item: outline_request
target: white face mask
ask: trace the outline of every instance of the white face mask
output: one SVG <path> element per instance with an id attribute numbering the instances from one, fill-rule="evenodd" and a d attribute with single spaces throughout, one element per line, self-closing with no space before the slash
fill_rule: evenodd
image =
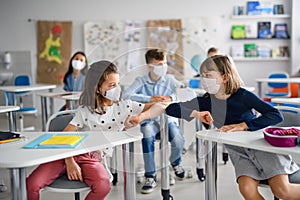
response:
<path id="1" fill-rule="evenodd" d="M 201 77 L 200 83 L 204 90 L 208 92 L 210 94 L 215 94 L 219 91 L 220 87 L 220 84 L 217 84 L 217 80 L 213 78 L 207 78 Z"/>
<path id="2" fill-rule="evenodd" d="M 153 71 L 156 75 L 160 77 L 166 75 L 168 66 L 167 64 L 159 65 L 154 65 L 152 64 L 150 65 L 154 67 Z"/>
<path id="3" fill-rule="evenodd" d="M 77 70 L 82 70 L 85 66 L 85 62 L 81 62 L 80 60 L 72 60 L 72 67 Z"/>
<path id="4" fill-rule="evenodd" d="M 118 84 L 117 86 L 111 89 L 106 91 L 104 96 L 108 99 L 114 101 L 114 102 L 118 102 L 120 100 L 121 94 L 121 88 Z"/>

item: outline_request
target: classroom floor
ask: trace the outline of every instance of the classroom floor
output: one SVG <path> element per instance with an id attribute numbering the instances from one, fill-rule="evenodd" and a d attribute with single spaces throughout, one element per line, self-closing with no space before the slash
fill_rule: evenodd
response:
<path id="1" fill-rule="evenodd" d="M 194 136 L 190 136 L 186 135 L 186 147 L 189 147 L 187 151 L 183 156 L 183 166 L 188 169 L 192 170 L 193 178 L 186 178 L 182 181 L 176 180 L 174 185 L 170 187 L 170 193 L 175 200 L 186 200 L 205 199 L 205 182 L 200 182 L 197 177 L 195 163 L 195 153 Z M 218 199 L 225 200 L 238 200 L 243 199 L 238 190 L 237 184 L 235 180 L 234 170 L 231 162 L 223 163 L 221 154 L 221 146 L 218 150 L 218 184 L 217 182 Z M 154 200 L 162 199 L 160 185 L 161 187 L 160 170 L 157 174 L 158 187 L 150 194 L 141 194 L 142 183 L 136 183 L 136 198 L 139 200 Z M 122 165 L 120 160 L 118 168 L 118 178 L 119 180 L 116 186 L 112 186 L 111 193 L 107 196 L 106 200 L 124 199 L 123 192 L 123 180 L 122 176 L 123 174 L 121 169 Z M 0 200 L 10 200 L 10 184 L 9 171 L 6 169 L 0 169 L 0 186 L 3 179 L 5 184 L 8 188 L 8 190 L 4 192 L 0 192 Z M 59 200 L 74 199 L 72 194 L 55 193 L 46 191 L 41 191 L 41 200 Z M 31 125 L 33 121 L 37 132 L 41 129 L 40 116 L 26 116 L 25 123 L 25 127 Z M 0 116 L 0 130 L 7 130 L 7 122 L 6 115 L 2 114 Z M 259 188 L 265 199 L 273 199 L 271 192 L 269 188 Z M 137 167 L 143 165 L 141 154 L 140 154 L 135 157 L 135 164 Z M 135 143 L 135 152 L 141 152 L 141 143 Z M 156 164 L 159 165 L 159 152 L 156 153 Z M 81 200 L 87 194 L 83 192 L 81 194 Z M 26 173 L 30 173 L 33 168 L 28 168 Z M 158 141 L 157 143 L 156 149 L 158 149 Z M 173 175 L 173 171 L 169 172 Z M 187 131 L 185 132 L 189 133 L 191 132 Z"/>

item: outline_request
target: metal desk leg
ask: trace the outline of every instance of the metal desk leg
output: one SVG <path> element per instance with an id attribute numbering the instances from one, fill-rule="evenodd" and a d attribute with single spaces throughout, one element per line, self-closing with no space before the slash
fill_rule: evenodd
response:
<path id="1" fill-rule="evenodd" d="M 44 132 L 46 128 L 46 124 L 48 119 L 48 115 L 47 102 L 47 98 L 42 96 L 41 97 L 41 103 L 42 119 L 42 129 Z"/>
<path id="2" fill-rule="evenodd" d="M 114 149 L 113 154 L 110 160 L 111 161 L 110 163 L 111 169 L 110 169 L 113 176 L 113 180 L 112 182 L 114 186 L 117 184 L 118 180 L 117 164 L 117 148 L 115 145 Z"/>
<path id="3" fill-rule="evenodd" d="M 171 198 L 172 200 L 172 196 L 170 194 L 169 172 L 169 161 L 168 163 L 169 158 L 168 139 L 168 123 L 167 116 L 164 112 L 161 116 L 160 123 L 160 142 L 161 162 L 161 191 L 163 198 L 163 200 L 168 200 Z"/>
<path id="4" fill-rule="evenodd" d="M 11 189 L 13 200 L 27 200 L 26 185 L 26 175 L 25 168 L 16 168 L 14 169 L 10 169 L 11 179 Z"/>
<path id="5" fill-rule="evenodd" d="M 14 124 L 13 112 L 8 112 L 8 119 L 9 127 L 9 131 L 15 132 L 16 130 L 14 125 L 15 123 Z"/>
<path id="6" fill-rule="evenodd" d="M 258 90 L 258 95 L 261 99 L 262 97 L 262 82 L 257 82 Z"/>
<path id="7" fill-rule="evenodd" d="M 16 112 L 14 112 L 12 113 L 13 121 L 13 128 L 16 132 L 17 128 L 16 117 Z M 17 103 L 14 97 L 15 97 L 15 94 L 12 92 L 10 92 L 10 99 L 12 103 L 12 105 L 16 106 L 17 104 Z"/>
<path id="8" fill-rule="evenodd" d="M 134 162 L 134 157 L 133 152 L 134 154 L 134 144 L 132 141 L 131 143 L 122 145 L 123 159 L 123 165 L 124 185 L 124 200 L 135 200 L 136 198 L 136 187 L 135 183 L 136 183 L 135 179 Z"/>
<path id="9" fill-rule="evenodd" d="M 205 140 L 206 152 L 206 173 L 205 192 L 205 200 L 217 200 L 217 144 L 216 142 L 206 141 Z"/>
<path id="10" fill-rule="evenodd" d="M 54 113 L 54 98 L 50 98 L 50 115 L 53 115 Z M 49 92 L 53 92 L 53 89 L 49 89 Z"/>

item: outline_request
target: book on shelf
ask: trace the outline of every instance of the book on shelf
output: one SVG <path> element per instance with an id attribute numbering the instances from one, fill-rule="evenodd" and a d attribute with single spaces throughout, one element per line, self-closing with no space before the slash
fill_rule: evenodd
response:
<path id="1" fill-rule="evenodd" d="M 253 23 L 249 23 L 245 24 L 246 39 L 247 38 L 257 38 L 257 23 L 255 22 L 251 22 Z"/>
<path id="2" fill-rule="evenodd" d="M 259 8 L 261 16 L 262 15 L 272 15 L 273 13 L 273 4 L 270 2 L 260 2 Z"/>
<path id="3" fill-rule="evenodd" d="M 275 4 L 273 7 L 273 14 L 276 15 L 280 14 L 284 14 L 284 5 L 282 4 Z"/>
<path id="4" fill-rule="evenodd" d="M 283 24 L 275 24 L 274 27 L 274 37 L 277 38 L 289 38 L 287 25 L 286 23 L 281 23 Z"/>
<path id="5" fill-rule="evenodd" d="M 280 46 L 279 49 L 279 56 L 282 57 L 289 57 L 289 50 L 288 46 Z"/>
<path id="6" fill-rule="evenodd" d="M 259 15 L 261 14 L 260 9 L 260 2 L 258 1 L 248 1 L 247 4 L 247 14 L 250 15 Z"/>
<path id="7" fill-rule="evenodd" d="M 47 133 L 42 135 L 41 136 L 22 147 L 25 148 L 76 148 L 88 135 L 89 134 L 77 133 L 59 134 Z"/>
<path id="8" fill-rule="evenodd" d="M 266 58 L 270 58 L 271 56 L 271 48 L 268 46 L 262 45 L 258 45 L 257 50 L 258 57 Z"/>
<path id="9" fill-rule="evenodd" d="M 244 57 L 255 57 L 259 56 L 257 54 L 257 45 L 253 43 L 249 43 L 251 44 L 244 44 Z"/>
<path id="10" fill-rule="evenodd" d="M 243 24 L 239 24 L 241 25 L 232 25 L 231 35 L 233 39 L 245 38 L 246 36 L 245 25 Z"/>
<path id="11" fill-rule="evenodd" d="M 269 21 L 265 21 L 263 22 L 258 22 L 257 24 L 258 38 L 270 38 L 272 37 L 271 26 L 271 22 Z"/>

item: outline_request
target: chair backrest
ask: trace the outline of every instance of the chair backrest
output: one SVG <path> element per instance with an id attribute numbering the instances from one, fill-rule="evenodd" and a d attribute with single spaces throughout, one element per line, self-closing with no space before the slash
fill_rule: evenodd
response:
<path id="1" fill-rule="evenodd" d="M 277 126 L 285 127 L 296 126 L 300 126 L 300 108 L 289 106 L 274 106 L 280 111 L 284 118 L 284 120 L 276 125 Z"/>
<path id="2" fill-rule="evenodd" d="M 46 131 L 63 131 L 64 129 L 69 123 L 73 118 L 75 114 L 76 110 L 64 110 L 66 111 L 62 111 L 55 113 L 49 117 L 49 118 L 46 125 Z"/>
<path id="3" fill-rule="evenodd" d="M 27 75 L 19 75 L 15 77 L 14 84 L 18 86 L 19 85 L 30 85 L 30 77 Z"/>
<path id="4" fill-rule="evenodd" d="M 289 78 L 289 75 L 285 72 L 273 72 L 275 73 L 271 73 L 268 77 L 269 78 Z M 289 86 L 289 84 L 287 83 L 282 83 L 268 82 L 268 86 L 274 88 L 284 88 Z"/>

